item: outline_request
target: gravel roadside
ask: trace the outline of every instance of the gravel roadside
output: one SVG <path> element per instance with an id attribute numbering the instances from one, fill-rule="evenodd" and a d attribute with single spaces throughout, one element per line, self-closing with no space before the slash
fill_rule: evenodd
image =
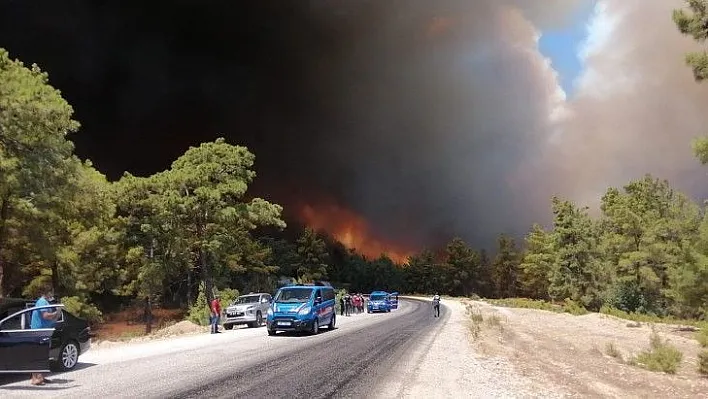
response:
<path id="1" fill-rule="evenodd" d="M 565 397 L 564 392 L 550 387 L 545 387 L 517 373 L 511 364 L 505 358 L 485 358 L 474 351 L 471 342 L 470 321 L 463 303 L 456 299 L 444 299 L 441 315 L 437 322 L 442 324 L 441 328 L 436 328 L 423 338 L 421 344 L 399 364 L 400 378 L 393 379 L 383 386 L 378 397 L 385 398 L 529 398 L 533 397 L 554 398 Z"/>

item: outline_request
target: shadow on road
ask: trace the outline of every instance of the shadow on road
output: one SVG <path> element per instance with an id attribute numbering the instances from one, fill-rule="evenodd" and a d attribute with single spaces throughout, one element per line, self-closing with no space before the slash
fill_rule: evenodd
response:
<path id="1" fill-rule="evenodd" d="M 271 337 L 294 337 L 311 336 L 315 336 L 310 333 L 305 331 L 279 331 L 274 335 Z M 334 331 L 327 328 L 322 328 L 324 329 L 320 329 L 318 334 L 316 335 L 326 334 L 327 332 Z M 339 329 L 336 326 L 334 330 Z"/>
<path id="2" fill-rule="evenodd" d="M 30 377 L 30 373 L 24 374 L 0 374 L 0 390 L 59 390 L 69 388 L 68 386 L 64 386 L 74 381 L 72 379 L 56 378 L 60 376 L 68 376 L 71 372 L 89 368 L 97 365 L 96 364 L 80 362 L 76 366 L 72 371 L 66 372 L 53 372 L 45 375 L 45 378 L 49 381 L 43 386 L 33 386 L 29 384 Z M 26 381 L 28 386 L 7 386 L 7 385 Z"/>

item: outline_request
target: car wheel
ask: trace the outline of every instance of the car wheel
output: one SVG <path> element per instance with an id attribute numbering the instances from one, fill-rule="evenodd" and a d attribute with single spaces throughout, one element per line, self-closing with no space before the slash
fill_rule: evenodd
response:
<path id="1" fill-rule="evenodd" d="M 319 332 L 319 323 L 318 319 L 314 319 L 311 331 L 312 336 L 313 335 L 317 335 Z"/>
<path id="2" fill-rule="evenodd" d="M 335 328 L 336 319 L 336 315 L 333 315 L 331 319 L 329 324 L 328 325 L 328 329 L 330 330 L 334 330 Z"/>
<path id="3" fill-rule="evenodd" d="M 263 325 L 263 320 L 262 315 L 260 311 L 258 311 L 256 317 L 256 327 L 259 327 Z"/>
<path id="4" fill-rule="evenodd" d="M 227 330 L 232 330 L 234 326 L 233 324 L 224 324 L 224 328 Z"/>
<path id="5" fill-rule="evenodd" d="M 273 336 L 276 335 L 276 331 L 274 330 L 268 329 L 267 331 L 269 336 Z"/>
<path id="6" fill-rule="evenodd" d="M 59 358 L 57 364 L 61 371 L 69 371 L 75 368 L 78 362 L 79 352 L 78 345 L 73 341 L 69 341 L 62 346 L 59 352 Z"/>

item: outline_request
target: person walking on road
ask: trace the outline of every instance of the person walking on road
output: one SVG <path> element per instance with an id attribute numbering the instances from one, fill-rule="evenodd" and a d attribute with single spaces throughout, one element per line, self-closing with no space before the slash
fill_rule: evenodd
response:
<path id="1" fill-rule="evenodd" d="M 215 294 L 210 306 L 211 316 L 211 334 L 221 333 L 220 332 L 218 327 L 220 323 L 221 309 L 219 298 L 219 294 Z"/>
<path id="2" fill-rule="evenodd" d="M 434 317 L 439 317 L 440 313 L 440 297 L 437 293 L 433 296 L 433 299 L 432 304 L 433 302 Z"/>
<path id="3" fill-rule="evenodd" d="M 345 301 L 344 296 L 340 296 L 340 314 L 342 317 L 345 313 Z"/>
<path id="4" fill-rule="evenodd" d="M 34 310 L 32 313 L 30 324 L 31 329 L 39 329 L 54 328 L 56 321 L 58 318 L 60 310 L 53 308 L 45 308 L 43 309 Z M 40 292 L 41 296 L 36 302 L 34 306 L 37 307 L 50 305 L 50 302 L 54 300 L 53 290 L 50 286 L 46 285 L 41 287 Z M 31 382 L 32 385 L 43 385 L 44 383 L 49 381 L 45 379 L 42 373 L 32 373 Z"/>

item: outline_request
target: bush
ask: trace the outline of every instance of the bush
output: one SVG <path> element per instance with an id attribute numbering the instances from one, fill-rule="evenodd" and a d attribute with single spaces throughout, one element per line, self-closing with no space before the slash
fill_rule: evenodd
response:
<path id="1" fill-rule="evenodd" d="M 568 298 L 566 298 L 563 307 L 564 311 L 573 315 L 583 315 L 588 313 L 587 309 L 582 305 L 581 305 L 574 301 Z"/>
<path id="2" fill-rule="evenodd" d="M 61 303 L 65 305 L 65 309 L 70 313 L 87 320 L 92 326 L 100 323 L 103 321 L 102 312 L 95 306 L 87 302 L 76 296 L 71 296 L 69 297 L 65 297 L 61 299 Z"/>
<path id="3" fill-rule="evenodd" d="M 703 348 L 708 347 L 708 328 L 703 327 L 700 331 L 696 333 L 696 339 Z"/>
<path id="4" fill-rule="evenodd" d="M 235 289 L 227 288 L 218 291 L 220 296 L 219 301 L 221 305 L 222 309 L 224 309 L 232 304 L 231 303 L 240 296 L 239 291 Z"/>
<path id="5" fill-rule="evenodd" d="M 698 371 L 700 374 L 708 376 L 708 350 L 702 350 L 698 355 L 698 359 L 697 363 L 698 367 Z"/>
<path id="6" fill-rule="evenodd" d="M 651 371 L 661 371 L 671 374 L 675 374 L 683 358 L 683 354 L 675 347 L 662 339 L 657 333 L 652 333 L 650 340 L 650 349 L 639 353 L 636 357 L 634 363 Z"/>
<path id="7" fill-rule="evenodd" d="M 201 284 L 199 290 L 198 296 L 194 304 L 189 308 L 187 316 L 187 320 L 192 322 L 201 326 L 209 325 L 210 319 L 210 309 L 208 305 L 205 293 L 204 284 Z"/>

